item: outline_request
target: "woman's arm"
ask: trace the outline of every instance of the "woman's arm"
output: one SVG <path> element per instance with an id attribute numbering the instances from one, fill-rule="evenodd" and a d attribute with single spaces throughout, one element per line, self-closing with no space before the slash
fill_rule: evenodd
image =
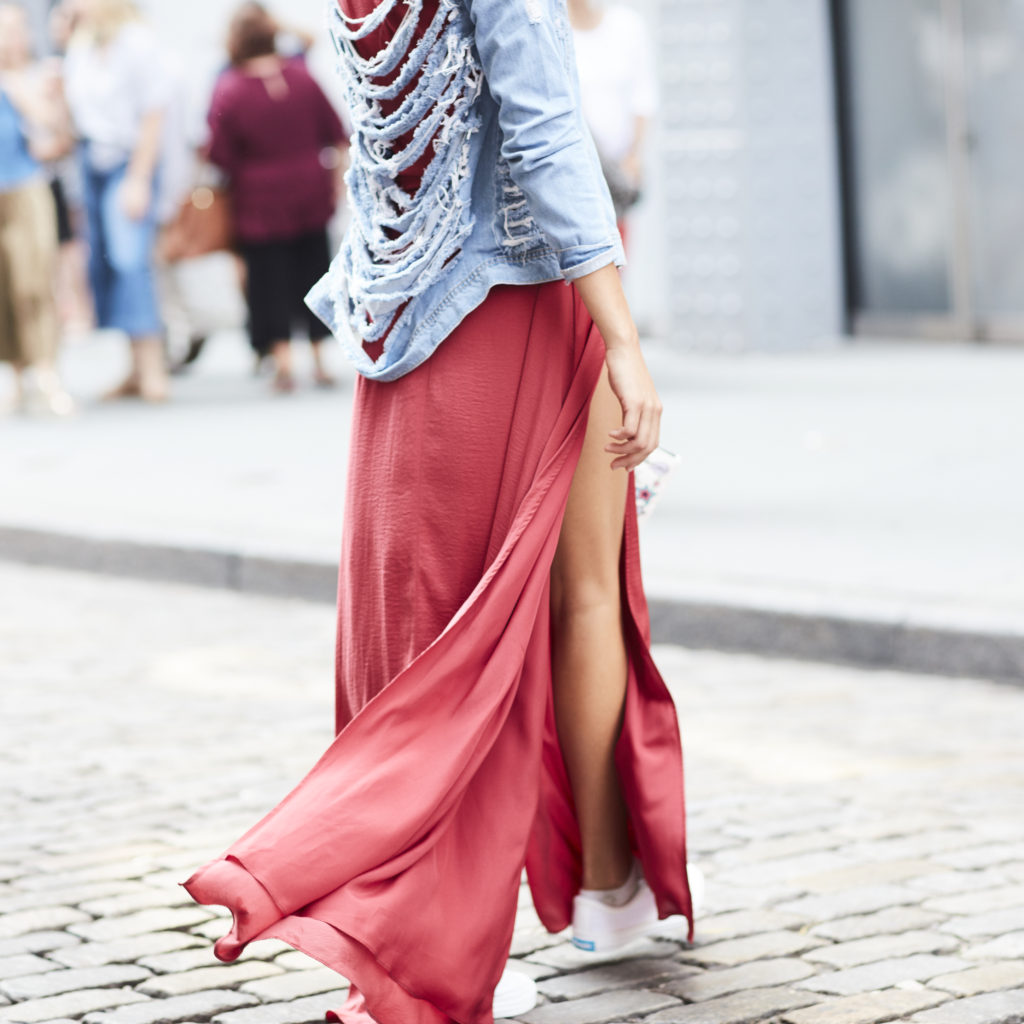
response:
<path id="1" fill-rule="evenodd" d="M 568 23 L 554 0 L 466 0 L 488 89 L 497 102 L 502 139 L 501 154 L 507 160 L 513 180 L 525 192 L 531 212 L 556 254 L 563 274 L 569 281 L 611 263 L 625 264 L 611 203 L 594 148 L 578 108 L 578 86 L 574 70 L 566 62 Z"/>
<path id="2" fill-rule="evenodd" d="M 638 333 L 628 306 L 618 271 L 614 266 L 609 265 L 577 279 L 575 285 L 605 342 L 609 382 L 622 407 L 623 426 L 610 433 L 611 440 L 604 450 L 613 454 L 612 468 L 633 469 L 651 453 L 658 444 L 662 407 L 641 351 Z"/>
<path id="3" fill-rule="evenodd" d="M 532 213 L 556 250 L 564 276 L 574 281 L 583 301 L 605 341 L 609 381 L 623 409 L 623 426 L 612 432 L 606 450 L 613 455 L 612 468 L 634 469 L 658 444 L 661 405 L 640 349 L 638 336 L 615 264 L 625 263 L 607 188 L 578 110 L 574 75 L 564 62 L 565 47 L 557 32 L 555 5 L 548 0 L 467 0 L 488 87 L 499 104 L 499 121 L 503 137 L 502 154 L 508 161 L 513 178 L 527 196 Z"/>
<path id="4" fill-rule="evenodd" d="M 164 117 L 163 110 L 153 110 L 143 116 L 140 125 L 138 139 L 132 153 L 121 189 L 121 199 L 122 207 L 129 218 L 137 220 L 144 218 L 151 204 L 153 179 L 159 157 Z"/>

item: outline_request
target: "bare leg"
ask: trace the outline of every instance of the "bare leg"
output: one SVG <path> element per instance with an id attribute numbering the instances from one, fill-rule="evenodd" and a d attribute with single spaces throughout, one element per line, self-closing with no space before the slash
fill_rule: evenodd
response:
<path id="1" fill-rule="evenodd" d="M 329 387 L 335 385 L 335 380 L 326 369 L 323 358 L 322 346 L 325 339 L 311 340 L 311 348 L 314 365 L 314 379 L 317 384 L 324 387 Z"/>
<path id="2" fill-rule="evenodd" d="M 138 392 L 144 401 L 157 402 L 167 401 L 168 396 L 168 378 L 165 354 L 162 337 L 151 335 L 131 339 L 137 372 Z"/>
<path id="3" fill-rule="evenodd" d="M 275 374 L 273 380 L 273 389 L 278 392 L 285 393 L 293 391 L 295 387 L 292 365 L 292 355 L 290 342 L 285 340 L 274 342 L 271 349 L 275 366 Z"/>
<path id="4" fill-rule="evenodd" d="M 627 830 L 627 814 L 614 761 L 614 748 L 621 729 L 627 677 L 627 660 L 622 623 L 619 564 L 628 476 L 622 471 L 609 469 L 612 456 L 603 451 L 609 431 L 621 425 L 621 409 L 603 372 L 593 399 L 584 446 L 569 495 L 564 523 L 552 568 L 553 686 L 558 735 L 569 776 L 581 832 L 583 859 L 583 889 L 612 889 L 626 882 L 632 863 Z"/>

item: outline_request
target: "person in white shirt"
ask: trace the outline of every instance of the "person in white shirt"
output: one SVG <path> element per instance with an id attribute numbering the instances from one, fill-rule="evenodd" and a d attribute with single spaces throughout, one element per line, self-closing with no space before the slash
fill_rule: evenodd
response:
<path id="1" fill-rule="evenodd" d="M 650 122 L 657 109 L 657 85 L 653 50 L 644 20 L 638 12 L 620 3 L 603 3 L 598 0 L 569 0 L 568 7 L 573 32 L 582 97 L 583 112 L 601 156 L 622 231 L 625 212 L 638 200 L 643 184 L 643 147 Z"/>
<path id="2" fill-rule="evenodd" d="M 90 255 L 90 277 L 98 326 L 119 329 L 131 339 L 132 367 L 126 380 L 107 397 L 139 396 L 152 402 L 168 397 L 162 335 L 163 329 L 154 283 L 153 262 L 158 196 L 158 171 L 164 120 L 169 101 L 169 89 L 160 48 L 153 33 L 143 24 L 133 0 L 77 0 L 78 18 L 64 64 L 66 97 L 81 144 Z"/>

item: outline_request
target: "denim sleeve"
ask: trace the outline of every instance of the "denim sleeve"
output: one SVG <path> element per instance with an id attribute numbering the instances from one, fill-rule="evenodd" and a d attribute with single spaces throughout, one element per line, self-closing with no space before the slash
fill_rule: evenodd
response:
<path id="1" fill-rule="evenodd" d="M 498 104 L 502 140 L 501 155 L 508 163 L 514 182 L 525 192 L 531 213 L 555 249 L 564 278 L 571 280 L 611 263 L 621 266 L 626 263 L 611 201 L 590 136 L 579 111 L 578 88 L 564 13 L 554 11 L 555 0 L 464 0 L 474 26 L 474 36 L 488 88 Z"/>

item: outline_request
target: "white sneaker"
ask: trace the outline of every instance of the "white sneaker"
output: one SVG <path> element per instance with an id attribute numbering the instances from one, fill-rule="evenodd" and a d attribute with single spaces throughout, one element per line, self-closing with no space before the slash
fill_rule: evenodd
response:
<path id="1" fill-rule="evenodd" d="M 620 906 L 613 906 L 588 893 L 579 893 L 573 900 L 573 946 L 588 952 L 603 953 L 614 952 L 647 933 L 658 921 L 658 913 L 654 897 L 641 873 L 638 879 L 635 893 L 628 901 Z"/>
<path id="2" fill-rule="evenodd" d="M 582 893 L 575 897 L 573 905 L 573 946 L 588 952 L 605 953 L 614 952 L 653 930 L 660 923 L 655 900 L 637 864 L 636 869 L 639 875 L 637 890 L 631 899 L 621 906 L 613 906 L 590 894 Z M 700 868 L 688 862 L 687 876 L 694 916 L 703 908 L 705 880 Z"/>
<path id="3" fill-rule="evenodd" d="M 493 1016 L 497 1019 L 515 1017 L 527 1012 L 535 1007 L 538 1001 L 536 983 L 526 975 L 512 970 L 506 967 L 495 990 L 493 1000 Z"/>

